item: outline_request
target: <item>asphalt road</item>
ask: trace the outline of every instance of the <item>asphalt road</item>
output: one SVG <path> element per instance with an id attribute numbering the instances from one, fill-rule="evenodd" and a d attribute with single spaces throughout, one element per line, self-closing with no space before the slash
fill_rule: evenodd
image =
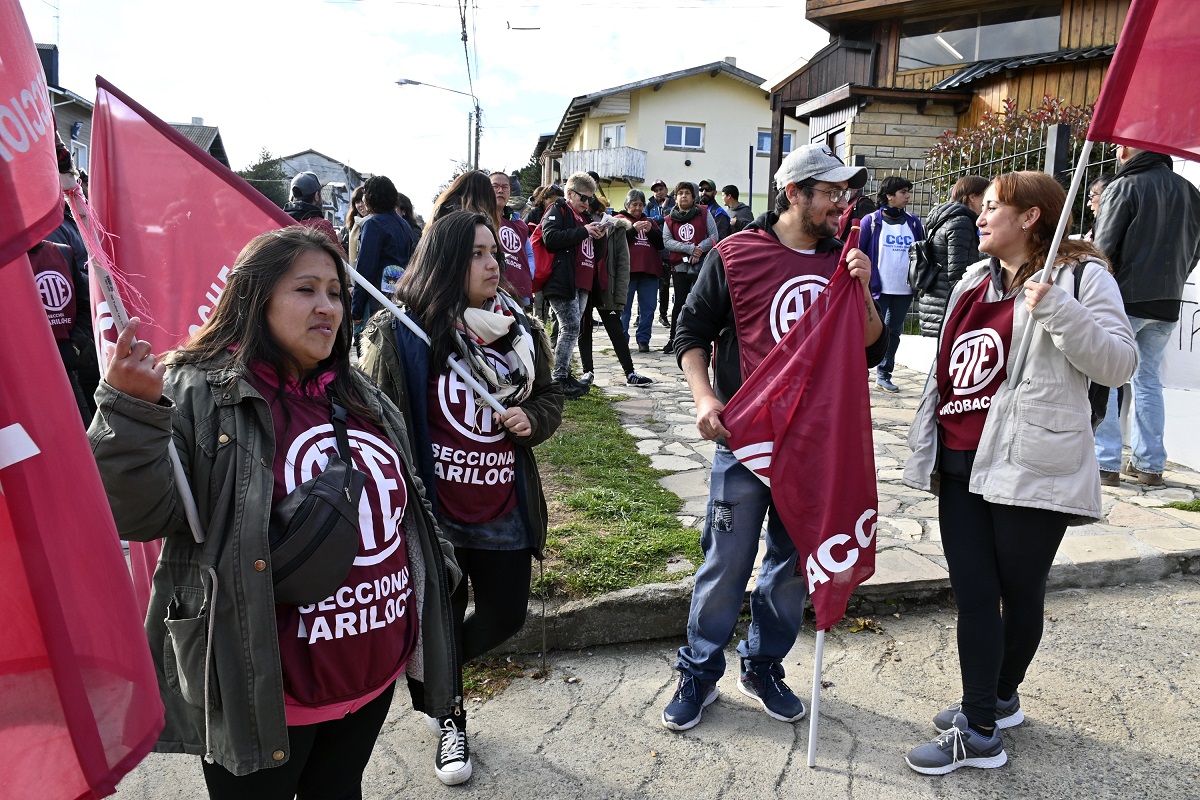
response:
<path id="1" fill-rule="evenodd" d="M 807 768 L 808 720 L 792 725 L 771 720 L 736 689 L 736 661 L 720 685 L 722 695 L 692 732 L 672 733 L 660 726 L 660 715 L 674 688 L 673 653 L 680 641 L 660 641 L 551 654 L 551 673 L 545 682 L 523 677 L 495 699 L 470 707 L 474 777 L 463 787 L 442 787 L 431 769 L 435 739 L 399 694 L 364 779 L 365 798 L 882 798 L 1149 798 L 1164 800 L 1200 798 L 1200 578 L 1190 575 L 1147 585 L 1059 592 L 1048 598 L 1044 641 L 1021 693 L 1026 723 L 1003 734 L 1010 763 L 996 770 L 963 769 L 938 779 L 915 774 L 902 761 L 908 749 L 932 737 L 931 715 L 959 695 L 953 609 L 929 607 L 879 619 L 883 634 L 839 628 L 828 635 L 817 768 Z M 197 757 L 151 755 L 120 787 L 121 799 L 204 797 Z M 790 684 L 806 697 L 812 679 L 813 632 L 806 629 L 786 662 Z"/>

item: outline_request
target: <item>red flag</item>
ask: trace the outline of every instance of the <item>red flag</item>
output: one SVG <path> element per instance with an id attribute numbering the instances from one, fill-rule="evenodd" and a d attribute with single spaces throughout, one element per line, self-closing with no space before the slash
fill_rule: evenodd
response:
<path id="1" fill-rule="evenodd" d="M 819 630 L 828 630 L 844 616 L 850 592 L 874 573 L 877 496 L 863 331 L 865 320 L 862 288 L 844 269 L 839 269 L 830 283 L 737 392 L 722 412 L 722 423 L 732 434 L 726 439 L 735 456 L 771 487 L 772 501 L 799 554 L 797 573 L 806 575 Z M 847 251 L 857 240 L 857 226 L 847 244 Z"/>
<path id="2" fill-rule="evenodd" d="M 132 289 L 122 297 L 131 316 L 137 314 L 144 320 L 138 336 L 149 341 L 155 353 L 172 350 L 207 319 L 225 285 L 227 274 L 240 250 L 256 235 L 293 224 L 293 220 L 244 180 L 99 76 L 92 128 L 93 168 L 89 187 L 100 226 L 111 235 L 109 256 Z M 116 330 L 94 282 L 91 296 L 99 335 L 111 345 L 116 341 Z"/>
<path id="3" fill-rule="evenodd" d="M 1200 49 L 1195 45 L 1200 26 L 1200 3 L 1195 0 L 1132 0 L 1114 57 L 1104 81 L 1087 136 L 1090 141 L 1119 143 L 1200 161 L 1200 94 L 1195 77 L 1200 68 Z"/>
<path id="4" fill-rule="evenodd" d="M 60 188 L 55 148 L 55 124 L 49 102 L 47 85 L 36 50 L 17 0 L 0 0 L 0 195 L 3 199 L 3 211 L 0 215 L 0 266 L 9 264 L 28 251 L 61 223 L 63 199 Z"/>
<path id="5" fill-rule="evenodd" d="M 163 725 L 163 710 L 150 654 L 108 504 L 26 256 L 0 269 L 0 295 L 7 301 L 0 322 L 0 362 L 0 598 L 4 628 L 0 646 L 0 798 L 35 797 L 50 800 L 103 797 L 150 751 Z"/>

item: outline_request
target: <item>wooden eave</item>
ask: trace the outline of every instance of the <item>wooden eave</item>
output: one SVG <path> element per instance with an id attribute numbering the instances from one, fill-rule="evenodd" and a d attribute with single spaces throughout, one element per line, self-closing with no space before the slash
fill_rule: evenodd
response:
<path id="1" fill-rule="evenodd" d="M 969 92 L 955 92 L 883 88 L 850 84 L 846 84 L 796 106 L 795 116 L 804 122 L 814 114 L 856 101 L 871 103 L 877 100 L 889 100 L 916 101 L 918 113 L 924 113 L 931 104 L 951 104 L 959 115 L 969 108 L 973 95 Z"/>

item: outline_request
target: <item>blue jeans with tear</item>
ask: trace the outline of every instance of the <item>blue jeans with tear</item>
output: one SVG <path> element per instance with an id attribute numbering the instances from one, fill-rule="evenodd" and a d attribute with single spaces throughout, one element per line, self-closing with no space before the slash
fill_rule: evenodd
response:
<path id="1" fill-rule="evenodd" d="M 707 516 L 701 537 L 705 560 L 696 575 L 687 628 L 688 644 L 679 650 L 675 668 L 707 683 L 719 680 L 725 669 L 724 648 L 732 638 L 759 546 L 763 520 L 767 521 L 765 538 L 766 548 L 758 578 L 750 599 L 751 619 L 746 639 L 739 642 L 737 653 L 756 666 L 781 662 L 793 646 L 801 626 L 807 593 L 805 577 L 795 575 L 797 552 L 772 505 L 769 487 L 736 459 L 728 448 L 718 443 L 713 460 Z"/>
<path id="2" fill-rule="evenodd" d="M 1133 410 L 1130 442 L 1133 466 L 1144 472 L 1158 474 L 1164 471 L 1167 455 L 1164 442 L 1165 408 L 1160 374 L 1163 355 L 1178 322 L 1129 317 L 1134 332 L 1138 363 L 1131 379 Z M 1095 447 L 1100 470 L 1116 472 L 1121 470 L 1122 436 L 1118 413 L 1117 392 L 1109 393 L 1109 405 L 1104 419 L 1095 432 Z"/>

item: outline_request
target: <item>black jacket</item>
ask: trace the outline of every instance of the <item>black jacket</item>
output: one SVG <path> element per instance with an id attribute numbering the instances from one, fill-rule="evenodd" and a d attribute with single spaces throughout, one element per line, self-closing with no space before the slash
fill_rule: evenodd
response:
<path id="1" fill-rule="evenodd" d="M 547 250 L 553 254 L 553 265 L 550 277 L 541 291 L 546 298 L 570 300 L 576 296 L 575 273 L 576 247 L 590 235 L 583 226 L 578 224 L 574 213 L 565 200 L 560 198 L 547 209 L 540 224 L 543 230 L 542 240 Z"/>
<path id="2" fill-rule="evenodd" d="M 924 227 L 935 261 L 939 268 L 934 282 L 928 291 L 918 297 L 918 309 L 922 336 L 936 337 L 942 325 L 948 299 L 953 288 L 961 278 L 967 268 L 979 260 L 979 239 L 976 224 L 977 215 L 966 205 L 953 201 L 948 201 L 933 208 L 926 217 Z"/>
<path id="3" fill-rule="evenodd" d="M 1109 260 L 1126 305 L 1156 301 L 1177 301 L 1182 297 L 1183 287 L 1200 254 L 1200 191 L 1187 180 L 1173 172 L 1170 156 L 1144 151 L 1126 162 L 1104 191 L 1095 228 L 1094 243 Z M 1177 308 L 1173 319 L 1179 319 Z"/>
<path id="4" fill-rule="evenodd" d="M 698 347 L 704 350 L 707 362 L 712 359 L 713 345 L 717 344 L 713 386 L 718 399 L 726 404 L 741 386 L 745 378 L 741 373 L 741 360 L 733 306 L 724 264 L 719 251 L 715 248 L 707 254 L 680 316 L 674 341 L 677 363 L 681 363 L 683 354 Z M 881 335 L 876 342 L 866 345 L 867 366 L 875 366 L 884 358 L 889 337 Z M 778 238 L 771 228 L 778 219 L 776 212 L 768 212 L 747 226 L 744 231 L 761 229 Z M 823 252 L 843 248 L 840 240 L 831 237 L 818 241 L 816 251 Z M 768 324 L 764 316 L 762 324 Z"/>

